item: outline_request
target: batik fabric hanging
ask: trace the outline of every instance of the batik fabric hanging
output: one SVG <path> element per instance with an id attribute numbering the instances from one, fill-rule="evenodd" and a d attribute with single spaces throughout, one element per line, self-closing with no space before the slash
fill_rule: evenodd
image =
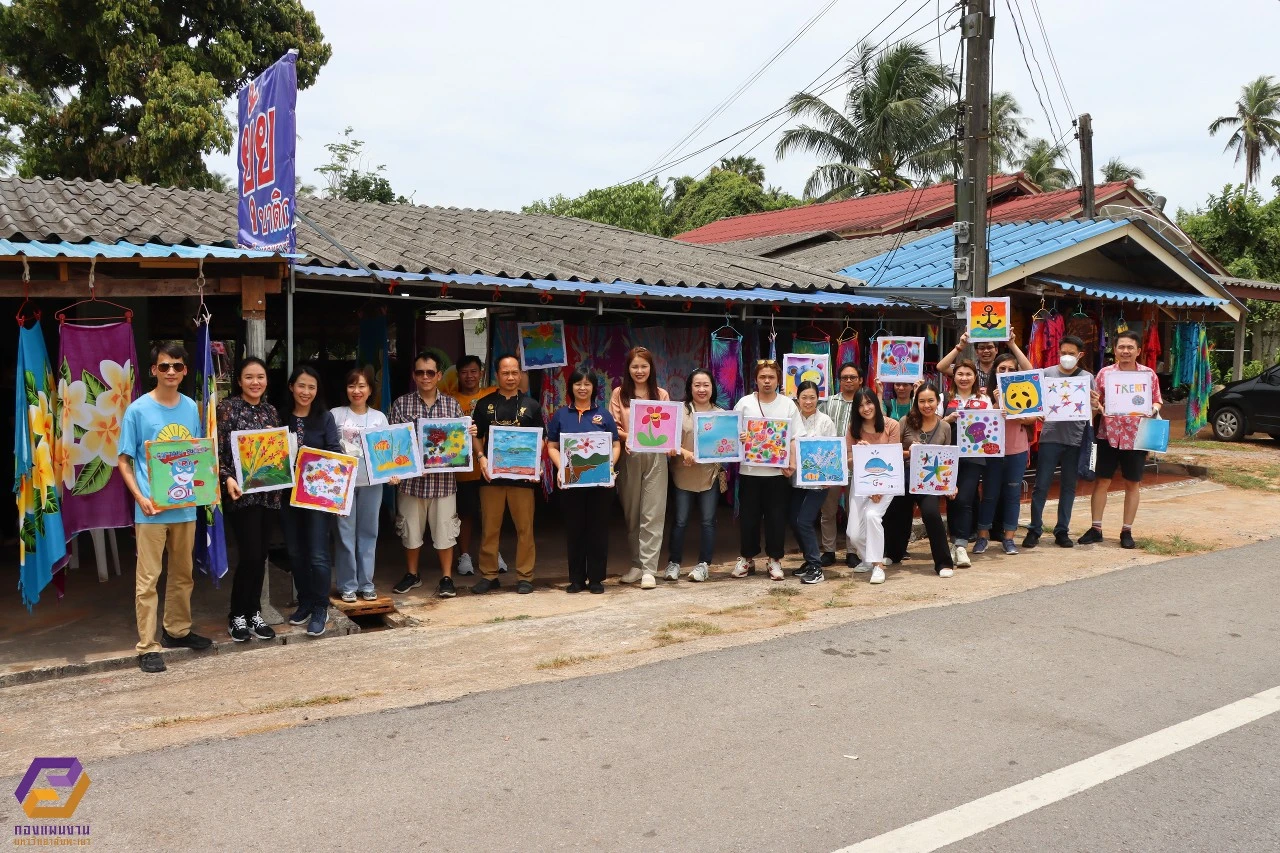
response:
<path id="1" fill-rule="evenodd" d="M 742 337 L 735 334 L 732 338 L 713 334 L 710 340 L 710 363 L 717 390 L 716 404 L 724 409 L 731 409 L 745 393 L 742 351 Z"/>

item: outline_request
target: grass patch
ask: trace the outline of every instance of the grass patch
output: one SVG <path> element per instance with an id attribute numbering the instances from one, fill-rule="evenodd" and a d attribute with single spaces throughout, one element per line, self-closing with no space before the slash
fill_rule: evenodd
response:
<path id="1" fill-rule="evenodd" d="M 535 669 L 542 670 L 552 670 L 564 668 L 576 665 L 598 659 L 601 655 L 558 655 L 558 656 L 538 662 Z"/>
<path id="2" fill-rule="evenodd" d="M 1179 448 L 1191 448 L 1212 451 L 1221 450 L 1243 452 L 1256 451 L 1260 449 L 1255 446 L 1237 442 L 1223 442 L 1208 440 L 1195 440 L 1185 439 L 1171 441 L 1171 448 L 1175 445 Z"/>
<path id="3" fill-rule="evenodd" d="M 774 627 L 807 620 L 808 616 L 807 611 L 800 609 L 785 608 L 781 608 L 782 619 L 774 624 Z"/>
<path id="4" fill-rule="evenodd" d="M 800 589 L 795 587 L 789 587 L 785 586 L 781 587 L 773 586 L 768 591 L 768 595 L 778 598 L 789 598 L 800 594 Z"/>
<path id="5" fill-rule="evenodd" d="M 723 615 L 749 615 L 755 610 L 757 605 L 753 602 L 749 602 L 712 611 L 707 614 L 712 616 Z"/>
<path id="6" fill-rule="evenodd" d="M 722 628 L 710 622 L 694 619 L 681 619 L 668 622 L 659 629 L 660 632 L 676 632 L 691 633 L 701 636 L 710 636 L 725 633 Z"/>
<path id="7" fill-rule="evenodd" d="M 1209 479 L 1222 484 L 1248 490 L 1269 491 L 1280 489 L 1276 482 L 1280 479 L 1280 468 L 1272 466 L 1252 471 L 1211 467 L 1208 471 Z"/>
<path id="8" fill-rule="evenodd" d="M 356 697 L 348 695 L 322 695 L 306 699 L 297 699 L 274 702 L 246 710 L 216 714 L 189 715 L 161 718 L 150 723 L 149 728 L 163 728 L 215 720 L 267 714 L 283 710 L 333 705 L 351 701 Z"/>
<path id="9" fill-rule="evenodd" d="M 521 621 L 533 618 L 530 614 L 519 614 L 512 616 L 498 616 L 488 620 L 487 623 L 494 624 L 512 621 Z"/>
<path id="10" fill-rule="evenodd" d="M 1170 556 L 1203 552 L 1209 550 L 1211 546 L 1186 539 L 1180 535 L 1175 535 L 1170 538 L 1160 539 L 1142 538 L 1136 540 L 1138 547 L 1146 553 L 1164 556 Z"/>
<path id="11" fill-rule="evenodd" d="M 833 597 L 822 603 L 824 608 L 841 608 L 852 607 L 854 603 L 838 599 L 833 596 Z"/>

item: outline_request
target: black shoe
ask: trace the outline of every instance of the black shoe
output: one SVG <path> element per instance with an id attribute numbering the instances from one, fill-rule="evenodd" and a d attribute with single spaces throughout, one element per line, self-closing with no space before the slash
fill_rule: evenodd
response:
<path id="1" fill-rule="evenodd" d="M 517 585 L 516 592 L 519 594 L 529 594 L 533 592 L 534 588 L 532 583 L 527 581 L 520 581 Z"/>
<path id="2" fill-rule="evenodd" d="M 801 579 L 802 584 L 815 584 L 825 580 L 821 565 L 811 565 Z"/>
<path id="3" fill-rule="evenodd" d="M 809 571 L 812 565 L 803 562 L 801 565 L 790 572 L 791 576 L 796 577 L 801 577 Z"/>
<path id="4" fill-rule="evenodd" d="M 245 642 L 251 639 L 253 635 L 249 627 L 247 619 L 243 616 L 235 616 L 229 618 L 229 625 L 228 632 L 234 642 Z"/>
<path id="5" fill-rule="evenodd" d="M 141 671 L 148 673 L 158 673 L 166 671 L 166 665 L 161 654 L 156 652 L 148 652 L 138 656 L 138 664 Z"/>
<path id="6" fill-rule="evenodd" d="M 821 567 L 828 567 L 834 565 L 835 561 L 835 552 L 823 552 L 821 556 Z"/>
<path id="7" fill-rule="evenodd" d="M 1062 532 L 1054 533 L 1054 542 L 1056 546 L 1063 548 L 1070 548 L 1074 547 L 1075 543 L 1070 537 L 1068 533 Z"/>
<path id="8" fill-rule="evenodd" d="M 565 593 L 573 594 L 581 592 L 585 587 L 575 582 L 571 582 L 565 589 Z"/>
<path id="9" fill-rule="evenodd" d="M 492 590 L 500 588 L 500 583 L 497 578 L 491 579 L 481 577 L 470 589 L 471 593 L 476 594 L 485 594 Z"/>
<path id="10" fill-rule="evenodd" d="M 315 609 L 312 613 L 307 627 L 306 634 L 312 637 L 320 637 L 325 633 L 327 622 L 327 607 L 321 607 Z"/>
<path id="11" fill-rule="evenodd" d="M 262 617 L 260 612 L 255 612 L 248 620 L 250 630 L 255 638 L 262 640 L 272 640 L 276 638 L 276 633 L 265 621 Z"/>
<path id="12" fill-rule="evenodd" d="M 1119 541 L 1122 548 L 1127 549 L 1132 549 L 1136 548 L 1136 543 L 1130 530 L 1122 530 L 1121 532 Z"/>
<path id="13" fill-rule="evenodd" d="M 298 626 L 305 625 L 310 621 L 312 610 L 310 606 L 299 605 L 293 614 L 287 620 L 290 625 Z"/>
<path id="14" fill-rule="evenodd" d="M 593 594 L 603 594 L 605 591 L 603 583 L 598 581 L 590 582 L 587 587 L 588 591 Z"/>
<path id="15" fill-rule="evenodd" d="M 850 550 L 846 554 L 845 563 L 848 568 L 854 568 L 861 563 L 860 557 Z"/>
<path id="16" fill-rule="evenodd" d="M 1026 549 L 1031 549 L 1036 548 L 1040 540 L 1041 535 L 1033 532 L 1028 532 L 1024 538 L 1021 546 Z"/>
<path id="17" fill-rule="evenodd" d="M 1079 545 L 1085 545 L 1097 543 L 1104 541 L 1103 535 L 1100 529 L 1091 526 L 1089 530 L 1077 540 Z"/>
<path id="18" fill-rule="evenodd" d="M 455 586 L 451 578 L 446 576 L 441 578 L 436 593 L 439 598 L 451 598 L 456 597 L 456 591 Z"/>
<path id="19" fill-rule="evenodd" d="M 182 637 L 174 637 L 162 628 L 161 645 L 166 648 L 188 648 L 194 650 L 204 650 L 212 647 L 212 640 L 197 634 L 192 631 Z"/>
<path id="20" fill-rule="evenodd" d="M 420 576 L 411 573 L 407 573 L 392 587 L 392 592 L 396 594 L 404 594 L 415 588 L 421 586 L 422 582 Z"/>

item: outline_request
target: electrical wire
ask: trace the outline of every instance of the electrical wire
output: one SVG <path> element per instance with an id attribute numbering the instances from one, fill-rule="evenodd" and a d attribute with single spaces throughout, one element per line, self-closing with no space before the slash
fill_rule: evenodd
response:
<path id="1" fill-rule="evenodd" d="M 1041 14 L 1037 0 L 1030 0 L 1034 15 L 1036 19 L 1045 45 L 1048 58 L 1064 100 L 1073 117 L 1078 115 L 1067 91 Z"/>
<path id="2" fill-rule="evenodd" d="M 1045 116 L 1050 133 L 1057 133 L 1065 135 L 1060 125 L 1055 128 L 1055 123 L 1047 107 L 1031 68 L 1021 31 L 1011 5 L 1011 0 L 1005 0 L 1006 7 L 1009 11 L 1012 20 L 1022 56 L 1030 81 L 1042 111 Z M 1069 171 L 1077 182 L 1081 180 L 1070 159 L 1065 161 Z"/>
<path id="3" fill-rule="evenodd" d="M 1032 61 L 1035 65 L 1045 92 L 1045 96 L 1053 112 L 1053 116 L 1058 123 L 1057 133 L 1061 134 L 1064 124 L 1059 117 L 1057 104 L 1053 98 L 1052 92 L 1038 57 L 1030 29 L 1027 25 L 1021 6 L 1020 0 L 1012 0 L 1014 8 L 1017 14 L 1017 22 L 1015 22 L 1015 31 L 1017 27 L 1017 23 L 1021 23 L 1021 30 L 1025 33 L 1027 45 Z M 1066 109 L 1065 102 L 1062 109 Z"/>

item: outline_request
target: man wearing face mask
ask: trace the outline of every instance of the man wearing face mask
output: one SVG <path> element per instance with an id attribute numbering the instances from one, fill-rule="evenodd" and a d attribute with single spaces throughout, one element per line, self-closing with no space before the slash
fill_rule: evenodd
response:
<path id="1" fill-rule="evenodd" d="M 1043 532 L 1043 510 L 1054 475 L 1054 470 L 1060 466 L 1060 492 L 1056 524 L 1053 529 L 1055 545 L 1066 548 L 1073 547 L 1074 543 L 1069 534 L 1069 529 L 1077 482 L 1078 463 L 1085 433 L 1086 420 L 1045 422 L 1041 433 L 1036 466 L 1035 485 L 1031 505 L 1031 519 L 1022 548 L 1033 548 L 1037 546 Z M 1090 384 L 1090 393 L 1094 392 L 1094 379 L 1090 373 L 1079 366 L 1084 344 L 1080 338 L 1068 335 L 1060 343 L 1058 364 L 1044 369 L 1045 379 L 1065 377 L 1088 377 Z"/>

